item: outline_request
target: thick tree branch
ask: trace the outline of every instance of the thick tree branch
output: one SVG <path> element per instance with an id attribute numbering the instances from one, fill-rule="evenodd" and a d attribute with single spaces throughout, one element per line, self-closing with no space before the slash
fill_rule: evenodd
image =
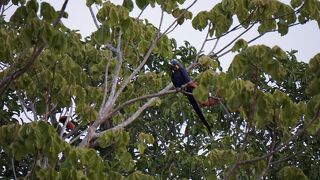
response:
<path id="1" fill-rule="evenodd" d="M 143 67 L 147 61 L 152 52 L 152 51 L 156 45 L 156 44 L 160 38 L 160 33 L 157 33 L 156 37 L 155 38 L 152 42 L 147 52 L 144 56 L 142 61 L 139 65 L 131 74 L 128 78 L 124 80 L 124 81 L 121 85 L 114 97 L 114 98 L 113 102 L 117 101 L 116 100 L 120 95 L 126 86 L 130 83 L 132 78 L 140 72 L 140 71 Z"/>
<path id="2" fill-rule="evenodd" d="M 109 106 L 112 106 L 114 99 L 116 99 L 116 97 L 114 97 L 116 92 L 116 88 L 118 83 L 119 75 L 123 60 L 123 58 L 122 53 L 120 48 L 121 46 L 121 38 L 122 34 L 121 30 L 119 30 L 117 46 L 117 59 L 118 61 L 114 71 L 113 77 L 111 82 L 110 93 L 107 101 L 105 105 L 104 106 L 103 110 L 106 111 Z"/>
<path id="3" fill-rule="evenodd" d="M 130 124 L 146 109 L 157 99 L 154 97 L 158 97 L 157 95 L 149 100 L 133 114 L 131 117 L 124 121 L 120 124 L 111 129 L 109 129 L 105 131 L 101 132 L 97 134 L 96 133 L 96 137 L 98 137 L 105 133 L 105 132 L 110 131 L 115 131 L 124 128 Z M 165 95 L 171 93 L 173 93 L 173 91 L 169 91 L 169 89 L 173 86 L 171 82 L 170 84 L 157 93 L 160 96 Z M 150 95 L 150 97 L 154 95 L 156 95 L 154 94 L 152 95 Z M 131 102 L 126 102 L 129 103 Z"/>
<path id="4" fill-rule="evenodd" d="M 155 97 L 159 97 L 174 93 L 178 92 L 175 90 L 171 90 L 164 92 L 160 92 L 156 93 L 143 96 L 135 98 L 134 98 L 123 103 L 113 110 L 107 115 L 107 117 L 111 117 L 112 116 L 120 110 L 124 108 L 124 107 L 141 100 L 147 99 Z"/>

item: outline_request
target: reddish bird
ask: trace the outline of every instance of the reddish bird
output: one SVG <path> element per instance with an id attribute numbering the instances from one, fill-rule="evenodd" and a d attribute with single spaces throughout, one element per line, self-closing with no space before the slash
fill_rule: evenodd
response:
<path id="1" fill-rule="evenodd" d="M 67 130 L 73 130 L 75 128 L 75 124 L 71 121 L 69 121 L 66 126 Z M 67 116 L 62 116 L 59 118 L 59 122 L 60 122 L 64 124 L 66 122 L 67 118 Z"/>

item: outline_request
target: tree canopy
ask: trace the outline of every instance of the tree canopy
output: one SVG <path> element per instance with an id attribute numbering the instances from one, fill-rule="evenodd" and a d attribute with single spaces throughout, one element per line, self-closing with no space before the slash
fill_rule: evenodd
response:
<path id="1" fill-rule="evenodd" d="M 252 45 L 254 41 L 268 33 L 278 33 L 284 37 L 292 28 L 315 20 L 320 27 L 320 2 L 316 0 L 293 0 L 288 4 L 275 0 L 223 0 L 208 10 L 193 14 L 188 10 L 198 2 L 196 0 L 186 5 L 185 0 L 123 0 L 122 6 L 103 0 L 86 0 L 97 30 L 87 37 L 83 37 L 75 30 L 65 26 L 61 20 L 73 12 L 65 12 L 69 0 L 64 1 L 60 9 L 55 9 L 49 2 L 33 0 L 0 0 L 0 154 L 0 177 L 11 179 L 25 178 L 32 179 L 251 179 L 320 179 L 320 140 L 320 51 L 307 64 L 296 58 L 296 50 L 287 51 L 278 46 L 270 47 L 264 44 Z M 200 102 L 213 95 L 221 100 L 219 105 L 202 109 L 213 130 L 214 136 L 209 136 L 183 94 L 176 92 L 171 83 L 168 66 L 172 59 L 177 59 L 188 71 L 191 78 L 199 85 L 192 93 Z M 186 21 L 191 21 L 193 27 L 206 35 L 200 50 L 187 41 L 181 45 L 167 35 Z M 143 9 L 161 7 L 158 25 L 151 24 L 145 19 L 128 15 L 134 8 Z M 220 58 L 231 52 L 235 53 L 230 67 L 224 71 L 220 66 Z M 232 32 L 239 34 L 223 48 L 217 49 L 217 44 Z M 252 31 L 257 27 L 259 35 L 252 39 L 244 39 L 243 35 Z M 168 27 L 163 27 L 163 20 L 167 15 L 175 18 Z M 202 48 L 212 46 L 210 52 L 204 53 Z M 6 11 L 13 7 L 14 13 L 9 16 Z M 98 13 L 94 13 L 92 6 L 98 7 Z"/>

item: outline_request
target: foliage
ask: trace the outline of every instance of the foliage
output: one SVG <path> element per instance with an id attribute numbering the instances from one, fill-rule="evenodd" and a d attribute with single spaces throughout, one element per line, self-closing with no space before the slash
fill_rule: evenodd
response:
<path id="1" fill-rule="evenodd" d="M 0 177 L 11 179 L 20 178 L 43 179 L 222 179 L 284 178 L 319 179 L 319 173 L 320 85 L 320 54 L 315 55 L 308 64 L 299 61 L 295 55 L 297 51 L 286 52 L 277 46 L 249 45 L 253 41 L 237 37 L 224 48 L 205 54 L 186 41 L 183 46 L 178 46 L 174 39 L 169 39 L 168 34 L 187 20 L 191 20 L 194 29 L 209 31 L 203 45 L 210 40 L 218 40 L 232 32 L 241 29 L 246 33 L 255 25 L 261 36 L 274 31 L 286 36 L 292 26 L 314 20 L 320 24 L 320 3 L 315 0 L 292 0 L 289 5 L 276 0 L 223 0 L 207 11 L 201 11 L 194 16 L 185 6 L 185 0 L 162 1 L 158 0 L 124 0 L 121 6 L 108 1 L 86 0 L 86 6 L 97 5 L 97 29 L 88 37 L 82 38 L 78 32 L 68 28 L 60 20 L 68 17 L 65 7 L 67 0 L 59 11 L 54 8 L 49 3 L 33 0 L 0 0 L 0 96 L 1 100 L 0 123 Z M 193 111 L 184 95 L 171 89 L 168 65 L 171 59 L 177 59 L 188 71 L 192 79 L 199 84 L 193 93 L 197 100 L 204 101 L 210 96 L 217 96 L 222 102 L 217 106 L 202 109 L 214 132 L 214 138 L 208 137 L 204 128 Z M 143 10 L 149 7 L 153 8 L 157 6 L 175 19 L 170 28 L 157 27 L 145 20 L 129 16 L 134 7 Z M 234 52 L 235 56 L 228 70 L 223 72 L 218 59 L 229 52 Z M 72 121 L 77 127 L 69 132 L 59 120 L 62 115 L 68 115 L 67 121 Z M 15 12 L 6 18 L 6 10 L 12 4 Z"/>

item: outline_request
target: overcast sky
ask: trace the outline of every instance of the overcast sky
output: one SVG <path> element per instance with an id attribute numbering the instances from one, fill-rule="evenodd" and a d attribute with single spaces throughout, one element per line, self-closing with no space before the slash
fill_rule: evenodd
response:
<path id="1" fill-rule="evenodd" d="M 299 60 L 307 62 L 316 54 L 320 52 L 320 48 L 319 44 L 320 40 L 320 31 L 317 22 L 313 21 L 301 26 L 301 25 L 290 28 L 288 34 L 282 37 L 276 32 L 267 34 L 252 44 L 265 44 L 272 47 L 272 46 L 277 45 L 283 49 L 289 51 L 294 49 L 299 51 L 297 55 Z M 83 37 L 90 35 L 92 31 L 96 30 L 88 9 L 85 4 L 86 0 L 70 0 L 66 10 L 69 14 L 69 18 L 63 21 L 68 27 L 75 30 L 79 30 Z M 180 46 L 184 41 L 188 41 L 199 50 L 206 35 L 206 31 L 201 32 L 197 31 L 192 28 L 191 21 L 187 21 L 183 25 L 178 27 L 175 31 L 168 35 L 170 37 L 175 38 Z M 148 7 L 144 12 L 141 18 L 146 18 L 158 28 L 161 12 L 159 8 L 154 8 Z M 199 11 L 212 9 L 211 8 L 217 3 L 221 0 L 199 0 L 190 10 L 194 15 Z M 216 50 L 218 50 L 233 39 L 237 35 L 243 31 L 239 31 L 232 34 L 230 34 L 220 40 Z M 233 55 L 231 54 L 220 59 L 220 60 L 225 71 L 232 60 Z M 165 14 L 163 29 L 169 25 L 174 20 L 167 14 Z M 52 0 L 46 0 L 54 5 L 59 10 L 63 2 L 64 1 Z M 254 30 L 244 38 L 248 40 L 258 35 Z M 136 7 L 130 15 L 135 17 L 141 12 Z M 209 52 L 213 46 L 213 42 L 205 47 L 205 52 Z M 116 4 L 121 4 L 123 0 L 112 0 L 110 1 Z M 185 7 L 191 4 L 192 0 L 186 0 Z M 289 0 L 282 0 L 282 2 L 289 3 Z M 93 6 L 94 11 L 97 12 L 97 8 Z"/>

